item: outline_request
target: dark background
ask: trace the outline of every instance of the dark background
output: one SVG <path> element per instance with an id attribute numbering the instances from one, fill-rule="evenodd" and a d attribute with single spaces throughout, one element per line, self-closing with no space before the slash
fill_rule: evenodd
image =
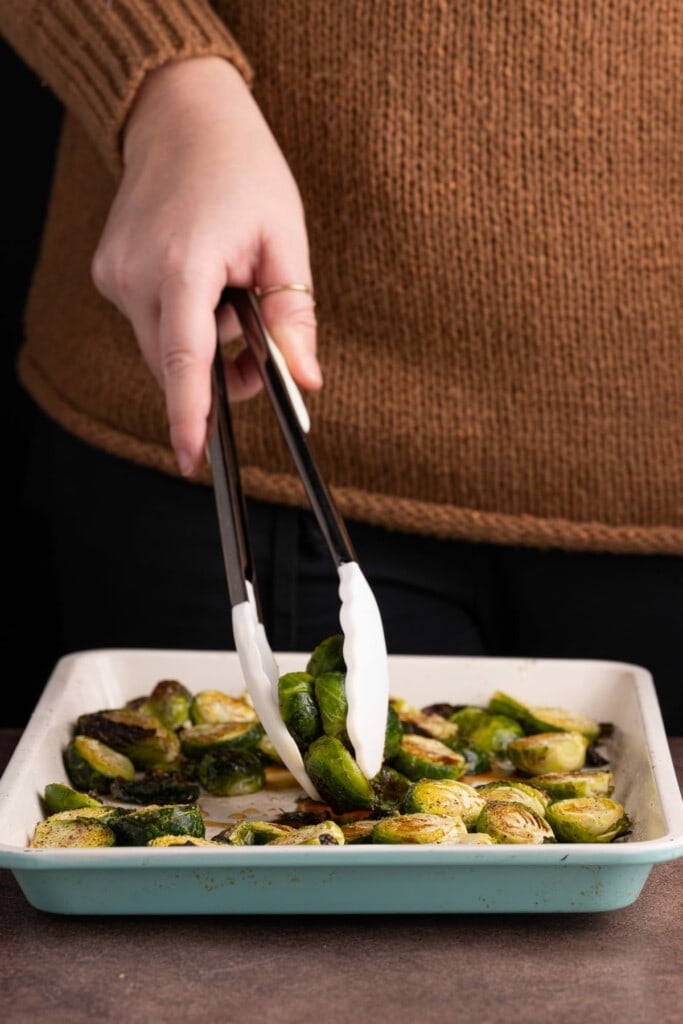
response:
<path id="1" fill-rule="evenodd" d="M 22 337 L 23 309 L 39 244 L 52 173 L 56 143 L 61 123 L 62 107 L 53 94 L 4 42 L 0 39 L 0 56 L 4 102 L 3 188 L 4 204 L 1 254 L 2 296 L 2 408 L 7 488 L 5 542 L 5 628 L 3 686 L 0 726 L 24 726 L 58 657 L 49 551 L 41 527 L 21 503 L 26 460 L 32 433 L 33 407 L 16 379 L 15 360 Z"/>

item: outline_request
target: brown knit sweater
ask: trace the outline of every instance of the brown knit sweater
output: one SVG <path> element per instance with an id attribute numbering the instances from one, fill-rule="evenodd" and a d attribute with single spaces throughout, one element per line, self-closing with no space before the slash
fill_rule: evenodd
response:
<path id="1" fill-rule="evenodd" d="M 306 208 L 318 305 L 324 389 L 306 400 L 312 417 L 311 442 L 345 516 L 400 529 L 468 539 L 572 549 L 683 553 L 683 0 L 601 2 L 592 0 L 248 0 L 0 0 L 6 38 L 64 102 L 67 112 L 43 243 L 30 298 L 18 371 L 24 386 L 49 415 L 89 443 L 174 474 L 161 393 L 141 360 L 131 329 L 90 283 L 90 260 L 116 187 L 121 127 L 146 70 L 188 54 L 219 54 L 236 63 L 249 80 L 299 183 Z M 306 504 L 267 402 L 262 396 L 235 410 L 246 491 L 262 499 Z"/>

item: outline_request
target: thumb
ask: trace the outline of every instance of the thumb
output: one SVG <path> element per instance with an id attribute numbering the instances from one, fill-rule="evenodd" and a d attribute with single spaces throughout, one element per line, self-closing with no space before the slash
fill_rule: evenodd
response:
<path id="1" fill-rule="evenodd" d="M 296 383 L 307 390 L 318 390 L 322 384 L 322 372 L 316 355 L 317 341 L 317 325 L 312 287 L 305 283 L 307 278 L 282 277 L 276 283 L 264 285 L 257 290 L 262 317 L 269 332 L 281 352 Z"/>

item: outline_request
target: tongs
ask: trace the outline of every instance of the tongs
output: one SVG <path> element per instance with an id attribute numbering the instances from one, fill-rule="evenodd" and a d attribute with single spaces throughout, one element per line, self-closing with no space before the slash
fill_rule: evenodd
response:
<path id="1" fill-rule="evenodd" d="M 280 353 L 265 327 L 255 295 L 249 290 L 225 288 L 219 305 L 230 304 L 237 314 L 245 340 L 252 353 L 311 506 L 338 573 L 343 654 L 346 667 L 347 731 L 358 765 L 369 780 L 379 771 L 383 757 L 389 695 L 388 659 L 381 617 L 373 594 L 359 566 L 350 538 L 329 490 L 316 465 L 305 437 L 310 425 L 304 403 Z M 218 341 L 212 370 L 213 402 L 208 441 L 208 447 L 231 610 L 234 639 L 246 687 L 258 717 L 280 758 L 304 790 L 315 800 L 321 797 L 307 774 L 301 752 L 282 719 L 278 699 L 278 681 L 280 673 L 262 621 L 254 565 L 248 533 L 247 516 L 225 382 L 223 359 Z"/>

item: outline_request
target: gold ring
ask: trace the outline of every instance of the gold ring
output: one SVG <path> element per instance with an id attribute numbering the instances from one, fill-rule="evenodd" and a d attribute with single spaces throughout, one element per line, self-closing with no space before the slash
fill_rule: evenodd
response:
<path id="1" fill-rule="evenodd" d="M 313 290 L 309 285 L 302 283 L 286 283 L 263 288 L 255 287 L 254 291 L 257 297 L 261 300 L 271 294 L 287 290 L 307 293 L 313 297 Z"/>

